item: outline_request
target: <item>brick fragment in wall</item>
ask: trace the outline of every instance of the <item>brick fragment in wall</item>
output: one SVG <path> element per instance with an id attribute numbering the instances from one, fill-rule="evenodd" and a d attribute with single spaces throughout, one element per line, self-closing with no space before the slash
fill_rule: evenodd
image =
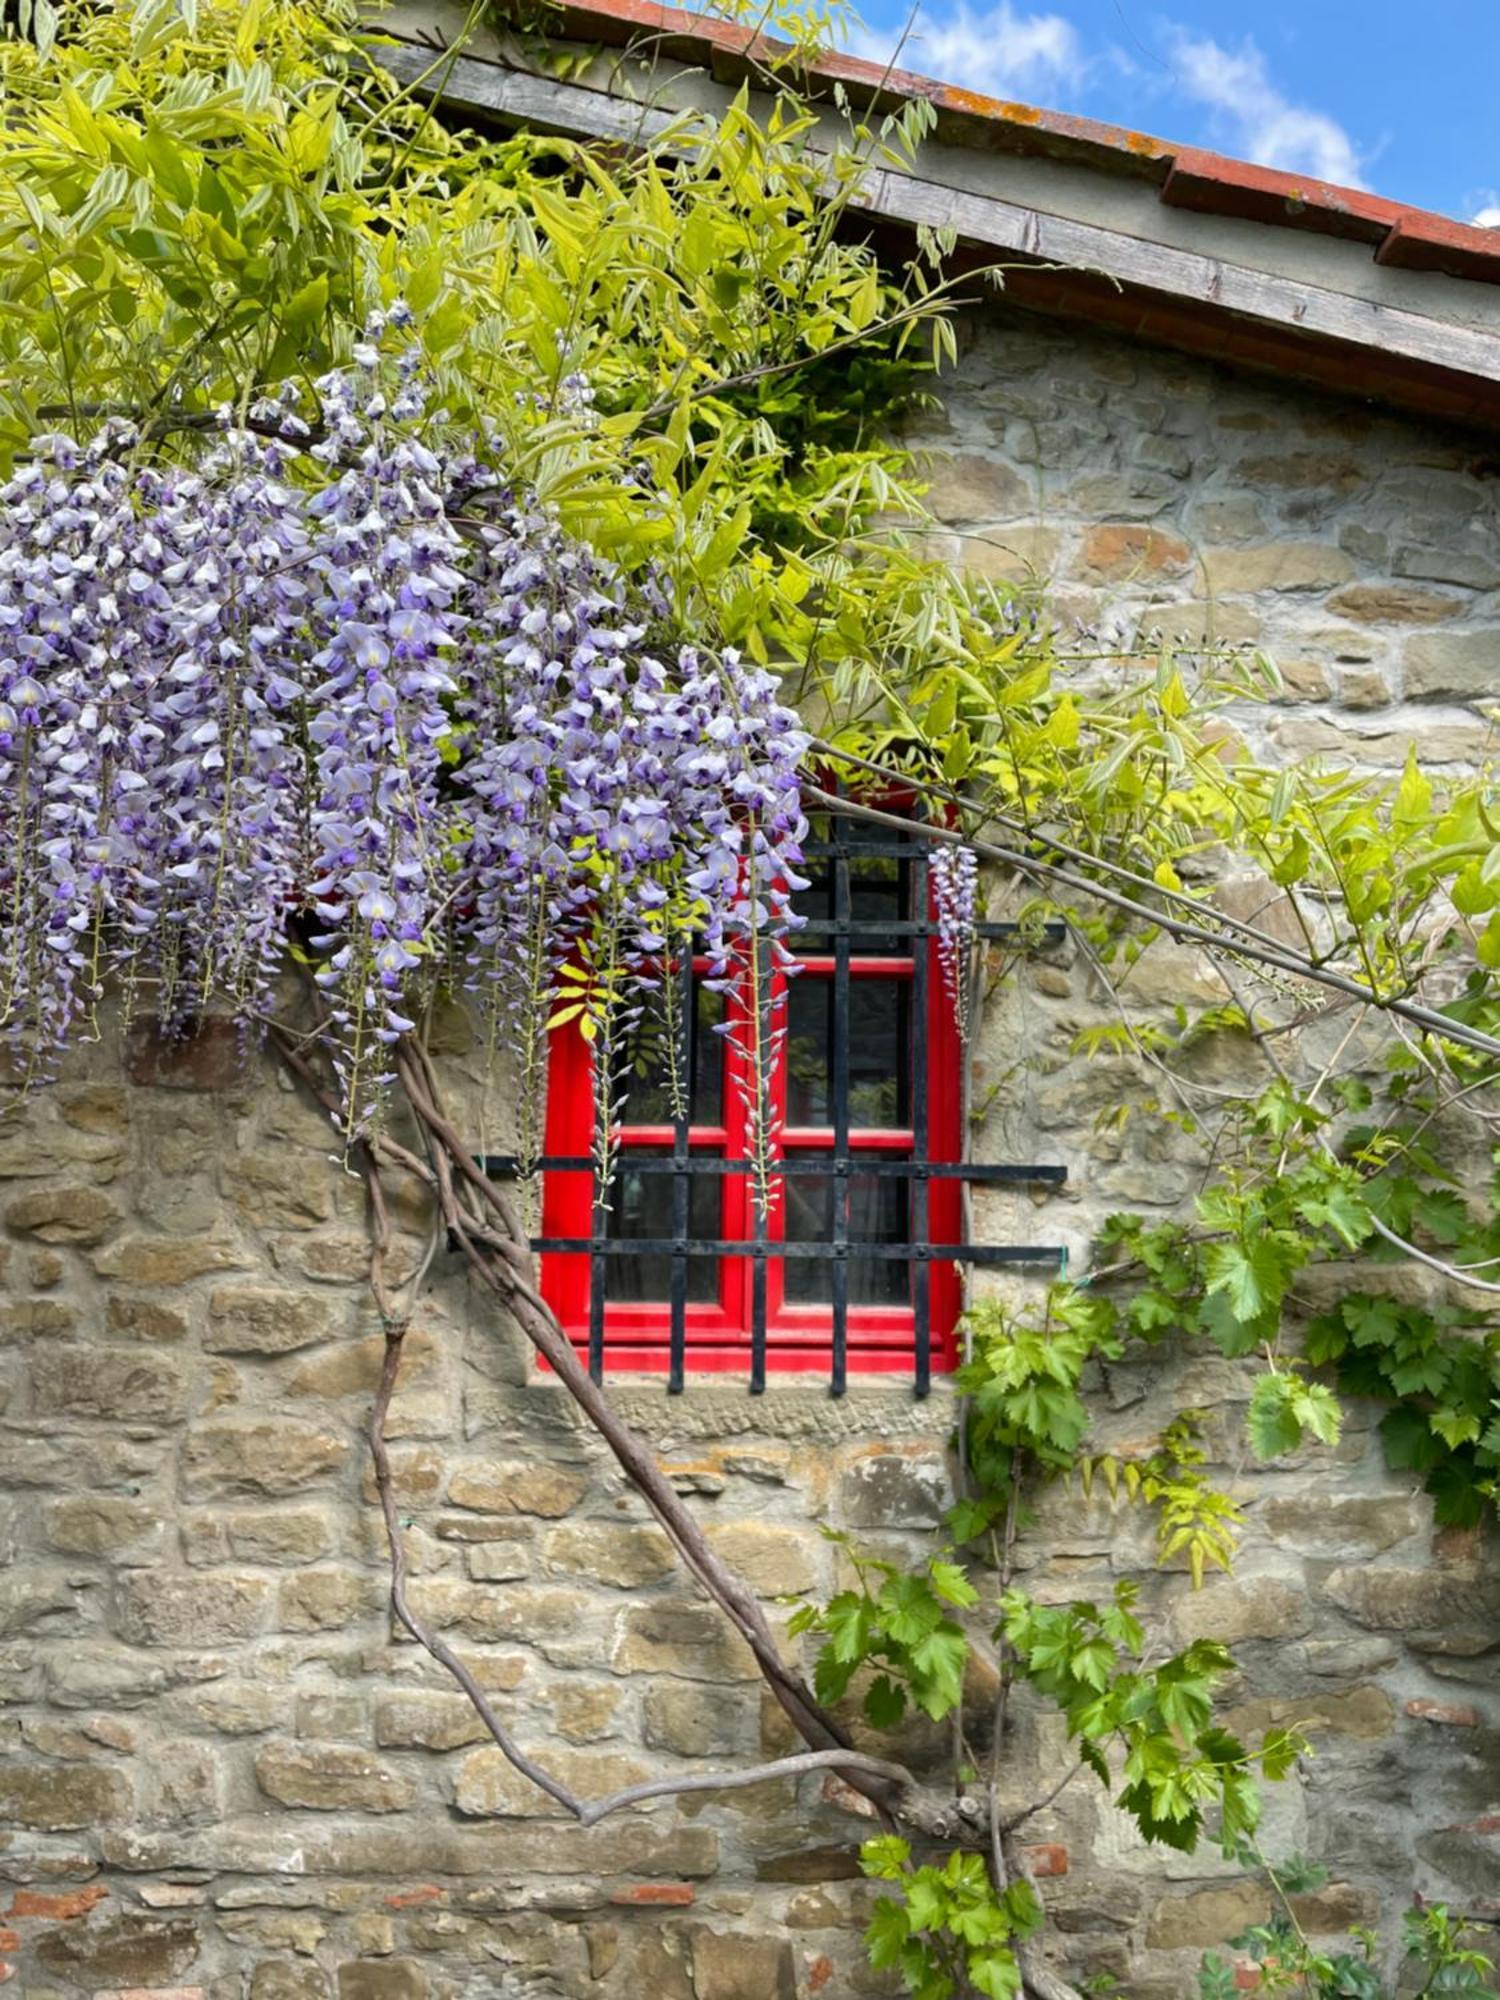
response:
<path id="1" fill-rule="evenodd" d="M 140 1024 L 130 1032 L 125 1065 L 132 1084 L 181 1091 L 236 1091 L 250 1086 L 252 1065 L 246 1062 L 246 1041 L 232 1020 L 212 1018 L 201 1023 L 195 1033 L 178 1037 L 163 1037 L 149 1024 Z"/>

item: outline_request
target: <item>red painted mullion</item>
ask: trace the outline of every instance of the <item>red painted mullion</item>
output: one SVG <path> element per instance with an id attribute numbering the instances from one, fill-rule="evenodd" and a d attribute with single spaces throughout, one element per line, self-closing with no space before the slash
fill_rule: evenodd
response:
<path id="1" fill-rule="evenodd" d="M 909 956 L 885 957 L 851 957 L 849 968 L 852 978 L 880 978 L 909 980 L 913 973 L 913 959 Z M 836 958 L 830 954 L 802 955 L 797 956 L 798 973 L 794 977 L 832 977 L 836 969 Z"/>

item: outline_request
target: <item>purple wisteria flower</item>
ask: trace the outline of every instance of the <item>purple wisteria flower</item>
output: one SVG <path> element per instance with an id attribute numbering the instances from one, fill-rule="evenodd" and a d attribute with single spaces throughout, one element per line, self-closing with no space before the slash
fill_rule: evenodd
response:
<path id="1" fill-rule="evenodd" d="M 968 1026 L 970 961 L 977 919 L 978 859 L 972 849 L 960 843 L 937 844 L 930 855 L 929 870 L 938 934 L 938 955 L 963 1040 L 967 1040 Z"/>
<path id="2" fill-rule="evenodd" d="M 314 963 L 351 1134 L 378 1115 L 394 1042 L 412 1027 L 437 982 L 461 975 L 498 1018 L 545 1015 L 566 975 L 608 1048 L 686 948 L 706 953 L 715 980 L 734 980 L 758 951 L 784 955 L 805 830 L 796 777 L 807 740 L 769 674 L 707 647 L 662 644 L 660 592 L 629 582 L 509 481 L 490 440 L 453 436 L 428 394 L 402 307 L 372 318 L 348 368 L 322 378 L 314 411 L 290 387 L 233 421 L 187 466 L 146 461 L 118 424 L 87 441 L 48 436 L 0 491 L 0 1028 L 43 1075 L 112 980 L 171 1027 L 221 998 L 249 1025 L 267 1013 L 290 934 Z M 571 406 L 587 414 L 587 384 L 568 383 Z"/>

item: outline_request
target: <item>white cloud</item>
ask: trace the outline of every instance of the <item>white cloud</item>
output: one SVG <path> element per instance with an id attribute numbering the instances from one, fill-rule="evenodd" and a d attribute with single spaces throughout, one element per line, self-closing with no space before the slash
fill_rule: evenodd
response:
<path id="1" fill-rule="evenodd" d="M 1087 48 L 1071 18 L 1059 11 L 1023 12 L 1014 0 L 975 5 L 972 0 L 932 0 L 898 49 L 898 32 L 858 29 L 850 42 L 854 53 L 922 72 L 953 84 L 996 96 L 1027 98 L 1064 111 L 1088 110 L 1108 78 L 1109 115 L 1136 123 L 1154 123 L 1173 137 L 1186 136 L 1182 128 L 1207 123 L 1202 142 L 1270 167 L 1355 187 L 1364 186 L 1361 152 L 1337 118 L 1292 100 L 1272 78 L 1265 57 L 1252 39 L 1231 48 L 1167 18 L 1154 29 L 1166 61 L 1151 56 L 1154 69 L 1141 68 L 1118 44 Z M 1500 194 L 1476 196 L 1489 220 L 1500 221 Z M 1122 79 L 1136 102 L 1120 109 Z"/>
<path id="2" fill-rule="evenodd" d="M 1363 187 L 1360 156 L 1349 134 L 1332 116 L 1292 103 L 1271 79 L 1262 53 L 1249 39 L 1236 51 L 1179 27 L 1172 31 L 1171 52 L 1175 82 L 1186 96 L 1213 112 L 1224 132 L 1224 147 L 1262 165 L 1354 187 Z"/>
<path id="3" fill-rule="evenodd" d="M 1471 204 L 1477 204 L 1470 219 L 1475 227 L 1500 229 L 1500 192 L 1491 189 L 1471 198 Z"/>
<path id="4" fill-rule="evenodd" d="M 852 39 L 852 53 L 883 62 L 894 57 L 896 64 L 984 94 L 1024 98 L 1054 91 L 1069 95 L 1081 88 L 1085 64 L 1080 38 L 1072 23 L 1057 13 L 1019 14 L 1009 0 L 977 13 L 961 0 L 951 12 L 923 14 L 898 51 L 896 34 L 860 29 Z"/>

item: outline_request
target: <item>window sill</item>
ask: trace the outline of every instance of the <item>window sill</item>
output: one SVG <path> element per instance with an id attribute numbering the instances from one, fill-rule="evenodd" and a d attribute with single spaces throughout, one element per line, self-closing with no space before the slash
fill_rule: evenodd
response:
<path id="1" fill-rule="evenodd" d="M 826 1365 L 821 1372 L 772 1374 L 765 1393 L 752 1397 L 744 1375 L 689 1376 L 681 1394 L 668 1396 L 662 1375 L 609 1369 L 604 1390 L 620 1418 L 648 1439 L 722 1439 L 738 1435 L 827 1439 L 831 1442 L 874 1436 L 946 1437 L 953 1427 L 956 1397 L 950 1377 L 937 1376 L 926 1399 L 916 1398 L 908 1376 L 851 1376 L 844 1396 L 830 1396 Z M 554 1374 L 533 1368 L 528 1379 L 528 1392 L 567 1397 L 567 1390 Z"/>

